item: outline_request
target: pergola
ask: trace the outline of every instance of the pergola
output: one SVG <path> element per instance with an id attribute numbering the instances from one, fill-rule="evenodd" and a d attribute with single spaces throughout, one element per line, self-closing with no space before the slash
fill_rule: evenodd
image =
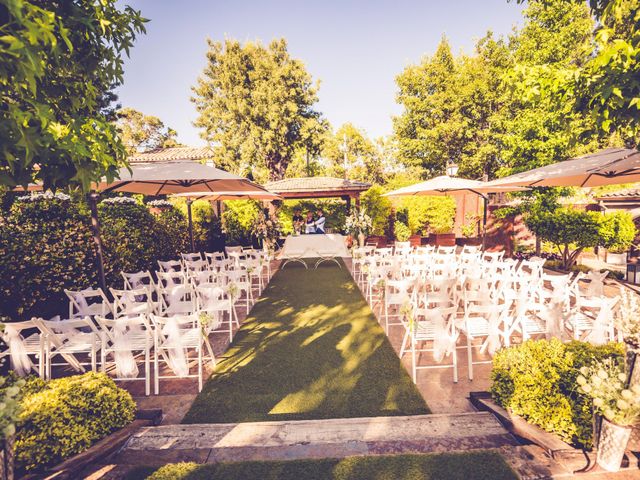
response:
<path id="1" fill-rule="evenodd" d="M 372 187 L 369 183 L 333 177 L 319 177 L 310 177 L 290 178 L 267 183 L 263 186 L 271 192 L 275 193 L 286 199 L 334 198 L 340 198 L 346 201 L 347 209 L 349 211 L 351 207 L 352 199 L 358 209 L 360 205 L 360 194 Z"/>

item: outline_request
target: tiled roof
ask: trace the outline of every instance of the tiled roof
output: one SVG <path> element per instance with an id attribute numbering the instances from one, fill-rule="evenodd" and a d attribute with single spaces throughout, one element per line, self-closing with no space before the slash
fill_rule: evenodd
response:
<path id="1" fill-rule="evenodd" d="M 623 189 L 618 191 L 606 193 L 601 195 L 598 195 L 597 199 L 620 199 L 636 197 L 640 197 L 640 188 L 629 188 Z"/>
<path id="2" fill-rule="evenodd" d="M 167 161 L 194 160 L 204 160 L 212 157 L 213 153 L 210 147 L 173 147 L 169 148 L 159 148 L 145 152 L 134 154 L 127 159 L 131 163 L 143 163 Z"/>
<path id="3" fill-rule="evenodd" d="M 270 191 L 276 193 L 299 192 L 342 191 L 364 191 L 371 187 L 371 184 L 363 182 L 331 177 L 301 177 L 299 178 L 290 178 L 267 183 L 264 186 Z"/>

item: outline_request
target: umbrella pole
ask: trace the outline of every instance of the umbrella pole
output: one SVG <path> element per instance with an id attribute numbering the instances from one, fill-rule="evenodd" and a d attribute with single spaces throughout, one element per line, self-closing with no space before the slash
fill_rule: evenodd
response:
<path id="1" fill-rule="evenodd" d="M 99 287 L 106 293 L 106 281 L 104 269 L 104 265 L 103 246 L 101 236 L 97 207 L 97 198 L 98 194 L 94 192 L 90 192 L 88 195 L 88 201 L 90 209 L 93 238 L 96 246 L 97 260 Z"/>
<path id="2" fill-rule="evenodd" d="M 488 201 L 488 197 L 485 195 L 483 195 L 483 230 L 482 247 L 482 251 L 484 252 L 486 248 L 486 233 L 487 217 Z"/>
<path id="3" fill-rule="evenodd" d="M 192 209 L 192 201 L 191 199 L 187 199 L 187 208 L 188 220 L 189 236 L 191 249 L 191 253 L 195 251 L 193 232 Z"/>

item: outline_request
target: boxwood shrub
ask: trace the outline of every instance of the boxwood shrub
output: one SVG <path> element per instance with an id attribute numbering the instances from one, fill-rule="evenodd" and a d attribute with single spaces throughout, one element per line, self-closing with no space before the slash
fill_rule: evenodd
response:
<path id="1" fill-rule="evenodd" d="M 136 406 L 130 394 L 117 386 L 113 380 L 104 374 L 91 372 L 84 374 L 47 381 L 34 377 L 28 380 L 21 403 L 22 409 L 19 419 L 15 444 L 15 456 L 18 469 L 40 470 L 48 466 L 54 465 L 71 456 L 87 449 L 94 443 L 116 430 L 125 426 L 134 419 Z"/>
<path id="2" fill-rule="evenodd" d="M 94 248 L 88 215 L 66 195 L 37 195 L 32 198 L 16 201 L 6 216 L 0 219 L 0 315 L 13 319 L 28 318 L 35 315 L 49 317 L 64 312 L 67 302 L 63 289 L 80 289 L 94 285 L 97 278 Z"/>
<path id="3" fill-rule="evenodd" d="M 614 343 L 601 346 L 595 346 L 585 342 L 574 341 L 563 343 L 557 339 L 547 340 L 527 341 L 520 345 L 502 349 L 493 358 L 491 394 L 498 404 L 547 431 L 556 434 L 564 441 L 577 447 L 588 448 L 592 447 L 592 413 L 590 399 L 577 391 L 576 378 L 581 367 L 601 359 L 612 357 L 623 361 L 624 351 L 622 344 Z"/>

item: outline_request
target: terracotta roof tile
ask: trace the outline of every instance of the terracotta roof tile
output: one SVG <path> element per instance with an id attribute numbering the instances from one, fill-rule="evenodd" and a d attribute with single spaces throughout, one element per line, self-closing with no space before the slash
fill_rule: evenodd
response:
<path id="1" fill-rule="evenodd" d="M 640 188 L 628 188 L 617 191 L 607 193 L 597 196 L 598 199 L 612 199 L 621 198 L 640 197 Z"/>
<path id="2" fill-rule="evenodd" d="M 370 183 L 331 177 L 301 177 L 299 178 L 290 178 L 267 183 L 264 186 L 270 191 L 275 193 L 298 192 L 333 191 L 340 191 L 344 190 L 355 191 L 364 191 L 371 187 Z"/>
<path id="3" fill-rule="evenodd" d="M 204 160 L 212 157 L 213 153 L 210 147 L 173 147 L 169 148 L 159 148 L 145 152 L 134 154 L 127 159 L 131 163 L 143 163 L 167 161 L 194 160 Z"/>

